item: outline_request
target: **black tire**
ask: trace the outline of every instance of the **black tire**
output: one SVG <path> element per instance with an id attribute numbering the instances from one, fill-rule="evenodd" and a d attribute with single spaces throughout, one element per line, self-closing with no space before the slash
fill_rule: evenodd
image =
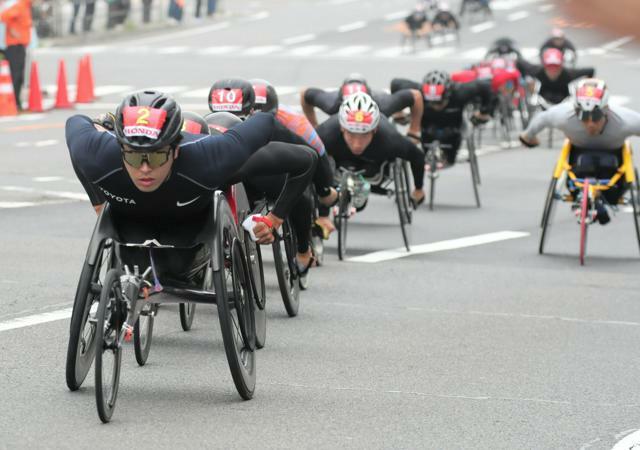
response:
<path id="1" fill-rule="evenodd" d="M 545 245 L 546 239 L 548 235 L 548 229 L 550 225 L 551 218 L 554 207 L 555 200 L 555 193 L 558 181 L 556 178 L 552 178 L 545 202 L 541 224 L 541 235 L 539 243 L 539 254 L 543 254 Z"/>
<path id="2" fill-rule="evenodd" d="M 153 329 L 155 318 L 155 313 L 156 307 L 152 304 L 148 304 L 144 306 L 134 327 L 133 335 L 134 341 L 134 350 L 137 363 L 141 366 L 145 365 L 151 348 Z"/>
<path id="3" fill-rule="evenodd" d="M 435 188 L 437 176 L 437 159 L 434 150 L 430 149 L 427 154 L 426 157 L 427 162 L 430 166 L 430 170 L 428 176 L 430 182 L 429 203 L 429 209 L 433 210 L 434 206 L 435 192 Z"/>
<path id="4" fill-rule="evenodd" d="M 99 307 L 96 315 L 95 390 L 97 411 L 101 421 L 105 423 L 109 422 L 115 409 L 118 391 L 122 354 L 121 329 L 126 316 L 127 307 L 123 296 L 120 281 L 121 272 L 117 269 L 111 269 L 106 275 L 100 297 Z M 111 354 L 113 361 L 112 368 L 108 367 L 106 355 Z"/>
<path id="5" fill-rule="evenodd" d="M 212 277 L 215 288 L 219 321 L 226 355 L 232 377 L 236 388 L 240 396 L 246 400 L 251 399 L 255 391 L 256 377 L 255 342 L 255 326 L 250 289 L 246 267 L 237 233 L 234 217 L 227 202 L 221 198 L 217 206 L 216 216 L 217 226 L 216 235 L 217 245 L 212 246 L 220 250 L 211 256 L 217 260 L 215 265 L 220 269 L 214 271 Z"/>
<path id="6" fill-rule="evenodd" d="M 190 331 L 194 320 L 196 309 L 197 303 L 179 303 L 179 313 L 181 326 L 184 331 Z"/>
<path id="7" fill-rule="evenodd" d="M 640 248 L 640 211 L 638 202 L 640 201 L 639 197 L 640 191 L 639 182 L 637 178 L 637 172 L 636 175 L 636 181 L 629 187 L 630 193 L 630 198 L 632 206 L 632 211 L 635 229 L 637 241 Z"/>
<path id="8" fill-rule="evenodd" d="M 400 226 L 404 244 L 407 251 L 410 252 L 409 233 L 407 228 L 410 224 L 411 208 L 404 170 L 405 167 L 402 160 L 396 159 L 393 165 L 393 171 L 394 187 L 396 204 L 398 211 Z"/>
<path id="9" fill-rule="evenodd" d="M 94 265 L 89 265 L 85 261 L 75 295 L 72 317 L 70 323 L 70 335 L 68 345 L 66 364 L 66 382 L 69 389 L 74 392 L 82 385 L 93 363 L 95 356 L 95 319 L 87 321 L 92 305 L 99 303 L 102 282 L 101 275 L 104 280 L 104 267 L 109 267 L 112 263 L 112 244 L 103 242 L 100 246 L 99 255 Z"/>
<path id="10" fill-rule="evenodd" d="M 287 313 L 290 317 L 294 317 L 298 314 L 300 289 L 298 272 L 295 257 L 296 259 L 297 246 L 295 234 L 287 218 L 282 227 L 282 239 L 278 239 L 272 244 L 277 277 L 282 299 Z"/>
<path id="11" fill-rule="evenodd" d="M 266 305 L 266 290 L 264 278 L 264 271 L 260 246 L 251 240 L 249 235 L 245 231 L 245 244 L 248 256 L 248 264 L 249 272 L 252 282 L 252 292 L 255 304 L 254 307 L 256 346 L 258 349 L 263 348 L 266 343 L 267 324 Z"/>
<path id="12" fill-rule="evenodd" d="M 337 216 L 335 217 L 338 236 L 338 252 L 339 260 L 343 261 L 346 257 L 346 252 L 347 248 L 346 245 L 348 221 L 350 204 L 349 195 L 346 189 L 342 189 L 340 193 L 338 212 Z"/>
<path id="13" fill-rule="evenodd" d="M 477 208 L 481 208 L 481 204 L 479 192 L 480 177 L 477 156 L 475 150 L 475 146 L 472 137 L 467 137 L 467 144 L 469 156 L 469 160 L 471 175 L 471 179 Z"/>

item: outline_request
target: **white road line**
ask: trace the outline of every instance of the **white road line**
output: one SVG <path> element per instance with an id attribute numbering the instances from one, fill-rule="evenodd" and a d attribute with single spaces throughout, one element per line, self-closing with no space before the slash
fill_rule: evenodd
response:
<path id="1" fill-rule="evenodd" d="M 132 49 L 132 46 L 147 45 L 145 44 L 160 42 L 168 40 L 172 40 L 182 37 L 208 33 L 224 29 L 230 27 L 230 22 L 226 21 L 227 22 L 222 22 L 208 26 L 200 27 L 189 30 L 180 31 L 172 33 L 171 32 L 156 36 L 130 41 L 126 44 Z M 140 54 L 143 55 L 145 51 L 141 51 Z"/>
<path id="2" fill-rule="evenodd" d="M 65 308 L 65 309 L 22 317 L 11 319 L 6 321 L 0 322 L 0 332 L 22 328 L 66 319 L 71 318 L 72 308 Z"/>
<path id="3" fill-rule="evenodd" d="M 485 22 L 475 25 L 471 26 L 470 29 L 473 33 L 478 33 L 486 31 L 495 27 L 496 23 L 492 21 L 488 21 L 490 22 Z"/>
<path id="4" fill-rule="evenodd" d="M 330 0 L 326 3 L 333 5 L 340 5 L 349 3 L 357 1 L 358 0 Z"/>
<path id="5" fill-rule="evenodd" d="M 7 208 L 19 208 L 30 207 L 35 205 L 35 203 L 31 202 L 16 202 L 0 201 L 0 209 Z"/>
<path id="6" fill-rule="evenodd" d="M 282 49 L 283 47 L 279 45 L 271 45 L 267 46 L 259 46 L 251 47 L 243 51 L 243 55 L 253 56 L 266 55 L 276 52 Z"/>
<path id="7" fill-rule="evenodd" d="M 358 21 L 352 23 L 346 24 L 338 27 L 338 32 L 343 33 L 352 31 L 366 27 L 367 23 L 364 21 Z"/>
<path id="8" fill-rule="evenodd" d="M 307 34 L 306 34 L 290 37 L 285 39 L 281 42 L 285 45 L 290 45 L 297 44 L 310 41 L 316 39 L 316 35 L 311 33 Z"/>
<path id="9" fill-rule="evenodd" d="M 548 12 L 554 9 L 555 7 L 555 5 L 551 4 L 547 4 L 539 6 L 538 10 L 541 12 Z"/>
<path id="10" fill-rule="evenodd" d="M 607 51 L 615 50 L 616 49 L 634 40 L 634 36 L 627 36 L 622 38 L 612 41 L 601 46 L 601 48 Z"/>
<path id="11" fill-rule="evenodd" d="M 506 20 L 512 22 L 521 20 L 526 18 L 530 16 L 530 13 L 526 11 L 520 11 L 508 15 Z"/>
<path id="12" fill-rule="evenodd" d="M 200 88 L 202 89 L 191 90 L 180 94 L 180 97 L 191 98 L 198 98 L 203 100 L 207 99 L 210 91 L 210 88 Z"/>
<path id="13" fill-rule="evenodd" d="M 102 53 L 113 48 L 112 46 L 100 45 L 94 46 L 85 46 L 73 48 L 71 51 L 72 54 L 91 54 Z"/>
<path id="14" fill-rule="evenodd" d="M 32 178 L 33 181 L 38 182 L 49 182 L 60 181 L 64 179 L 63 177 L 57 176 L 43 176 L 39 177 L 36 177 Z"/>
<path id="15" fill-rule="evenodd" d="M 387 21 L 393 21 L 403 19 L 408 16 L 409 12 L 407 11 L 400 11 L 392 13 L 391 13 L 384 16 L 384 20 Z"/>
<path id="16" fill-rule="evenodd" d="M 432 253 L 498 242 L 506 240 L 521 238 L 531 235 L 527 232 L 505 231 L 498 232 L 455 239 L 419 245 L 411 245 L 411 252 L 407 252 L 405 248 L 401 248 L 376 252 L 347 259 L 351 262 L 374 263 L 391 260 L 422 254 Z"/>
<path id="17" fill-rule="evenodd" d="M 44 140 L 33 143 L 33 146 L 38 148 L 52 146 L 59 144 L 60 141 L 53 139 L 49 140 Z"/>
<path id="18" fill-rule="evenodd" d="M 167 47 L 156 49 L 155 53 L 157 54 L 164 55 L 185 54 L 189 49 L 189 47 L 185 46 L 167 46 Z"/>
<path id="19" fill-rule="evenodd" d="M 470 50 L 464 51 L 461 55 L 462 58 L 467 59 L 478 60 L 483 59 L 487 52 L 487 47 L 478 47 Z"/>
<path id="20" fill-rule="evenodd" d="M 521 53 L 524 57 L 526 59 L 533 59 L 539 56 L 539 49 L 537 48 L 526 47 L 521 49 Z"/>
<path id="21" fill-rule="evenodd" d="M 365 45 L 355 45 L 351 46 L 340 48 L 330 54 L 333 56 L 346 57 L 364 53 L 369 51 L 371 48 L 371 46 Z"/>
<path id="22" fill-rule="evenodd" d="M 184 91 L 188 89 L 188 86 L 155 86 L 148 89 L 153 90 L 154 90 L 162 92 L 168 94 L 173 95 Z"/>
<path id="23" fill-rule="evenodd" d="M 260 12 L 259 12 L 242 19 L 243 22 L 249 22 L 263 20 L 269 17 L 270 13 L 267 11 L 262 11 Z"/>
<path id="24" fill-rule="evenodd" d="M 61 198 L 73 200 L 89 201 L 88 197 L 85 193 L 62 191 L 39 190 L 32 188 L 23 187 L 17 186 L 0 186 L 0 190 L 12 192 L 18 192 L 33 193 L 46 196 Z"/>
<path id="25" fill-rule="evenodd" d="M 212 47 L 207 47 L 203 49 L 198 50 L 196 53 L 204 55 L 217 55 L 228 54 L 240 48 L 237 46 L 210 46 Z"/>
<path id="26" fill-rule="evenodd" d="M 94 90 L 95 95 L 99 97 L 114 94 L 120 93 L 133 90 L 133 86 L 123 85 L 107 85 L 103 86 L 97 86 Z"/>
<path id="27" fill-rule="evenodd" d="M 307 46 L 297 47 L 289 51 L 288 55 L 295 56 L 307 56 L 315 54 L 325 50 L 329 47 L 325 45 L 309 45 Z"/>
<path id="28" fill-rule="evenodd" d="M 454 53 L 455 49 L 454 47 L 439 47 L 441 48 L 436 48 L 424 51 L 417 54 L 416 56 L 422 58 L 440 58 L 450 54 Z"/>
<path id="29" fill-rule="evenodd" d="M 390 47 L 384 48 L 375 52 L 374 56 L 378 57 L 387 58 L 393 58 L 401 55 L 404 51 L 403 47 L 399 46 L 393 46 L 395 47 Z"/>

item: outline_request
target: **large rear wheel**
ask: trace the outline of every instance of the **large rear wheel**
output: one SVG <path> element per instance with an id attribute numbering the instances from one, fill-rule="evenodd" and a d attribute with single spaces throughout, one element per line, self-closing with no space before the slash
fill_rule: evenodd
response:
<path id="1" fill-rule="evenodd" d="M 588 226 L 587 219 L 588 221 L 589 203 L 589 184 L 588 179 L 584 181 L 583 193 L 581 201 L 580 222 L 580 264 L 584 265 L 586 253 L 586 247 Z"/>
<path id="2" fill-rule="evenodd" d="M 337 231 L 338 233 L 338 252 L 339 260 L 344 260 L 346 257 L 346 251 L 347 229 L 350 205 L 348 190 L 344 189 L 340 191 L 338 207 L 338 213 L 335 217 Z"/>
<path id="3" fill-rule="evenodd" d="M 480 177 L 478 164 L 475 146 L 472 135 L 467 138 L 467 145 L 468 149 L 472 183 L 476 204 L 479 209 L 481 206 L 478 184 L 480 184 Z"/>
<path id="4" fill-rule="evenodd" d="M 548 233 L 548 229 L 550 225 L 552 214 L 554 207 L 558 179 L 552 178 L 547 194 L 544 207 L 543 212 L 541 223 L 541 235 L 539 245 L 539 254 L 543 254 L 546 240 Z"/>
<path id="5" fill-rule="evenodd" d="M 142 366 L 146 363 L 150 351 L 152 339 L 155 316 L 157 305 L 147 303 L 149 304 L 145 304 L 135 325 L 133 334 L 134 340 L 134 350 L 137 363 Z"/>
<path id="6" fill-rule="evenodd" d="M 405 247 L 408 252 L 410 251 L 409 236 L 409 232 L 408 228 L 410 224 L 411 209 L 410 205 L 408 189 L 406 183 L 406 179 L 404 171 L 405 167 L 402 160 L 397 159 L 393 165 L 393 172 L 395 197 L 403 240 Z"/>
<path id="7" fill-rule="evenodd" d="M 300 289 L 298 270 L 296 266 L 296 259 L 297 246 L 295 234 L 290 224 L 289 220 L 285 220 L 282 229 L 282 239 L 278 239 L 273 243 L 274 259 L 279 286 L 284 305 L 288 315 L 292 318 L 298 314 Z"/>
<path id="8" fill-rule="evenodd" d="M 637 202 L 640 202 L 640 182 L 637 177 L 637 172 L 636 175 L 636 179 L 634 183 L 630 185 L 629 189 L 630 193 L 630 199 L 632 206 L 632 211 L 635 228 L 636 236 L 639 247 L 640 247 L 640 204 Z"/>

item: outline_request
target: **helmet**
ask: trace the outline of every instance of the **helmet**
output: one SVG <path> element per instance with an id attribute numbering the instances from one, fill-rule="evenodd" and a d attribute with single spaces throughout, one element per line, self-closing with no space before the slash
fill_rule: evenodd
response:
<path id="1" fill-rule="evenodd" d="M 240 118 L 233 114 L 228 112 L 215 112 L 206 116 L 204 119 L 208 126 L 211 135 L 217 135 L 222 134 L 243 121 Z"/>
<path id="2" fill-rule="evenodd" d="M 422 90 L 425 101 L 439 102 L 448 99 L 451 93 L 452 82 L 448 73 L 443 71 L 436 70 L 426 73 L 423 79 Z"/>
<path id="3" fill-rule="evenodd" d="M 565 35 L 563 30 L 559 28 L 553 28 L 551 32 L 551 34 L 552 38 L 563 39 L 565 38 Z"/>
<path id="4" fill-rule="evenodd" d="M 562 66 L 564 61 L 564 56 L 562 51 L 558 49 L 554 48 L 548 48 L 543 52 L 542 57 L 542 62 L 545 67 L 552 66 Z"/>
<path id="5" fill-rule="evenodd" d="M 183 122 L 182 131 L 194 134 L 209 134 L 209 128 L 207 122 L 199 114 L 192 112 L 186 111 L 182 113 L 183 118 Z"/>
<path id="6" fill-rule="evenodd" d="M 150 90 L 135 92 L 126 96 L 116 110 L 114 127 L 116 136 L 119 142 L 130 147 L 134 150 L 147 152 L 157 150 L 168 145 L 175 145 L 181 140 L 182 116 L 180 107 L 172 97 L 161 92 Z"/>
<path id="7" fill-rule="evenodd" d="M 579 112 L 591 112 L 597 109 L 602 110 L 608 106 L 609 96 L 609 92 L 605 82 L 603 80 L 592 78 L 588 78 L 579 80 L 571 84 L 571 96 L 575 109 Z"/>
<path id="8" fill-rule="evenodd" d="M 506 37 L 495 40 L 492 47 L 499 55 L 506 55 L 513 52 L 517 51 L 517 45 L 513 39 Z"/>
<path id="9" fill-rule="evenodd" d="M 357 73 L 353 73 L 344 79 L 340 89 L 340 92 L 343 100 L 347 97 L 356 93 L 361 92 L 368 94 L 372 93 L 365 79 L 361 74 Z"/>
<path id="10" fill-rule="evenodd" d="M 253 79 L 248 82 L 252 84 L 255 96 L 255 109 L 265 112 L 269 112 L 277 110 L 279 105 L 277 93 L 275 89 L 268 81 L 261 79 Z"/>
<path id="11" fill-rule="evenodd" d="M 248 81 L 240 79 L 223 79 L 215 82 L 211 88 L 209 94 L 209 108 L 212 112 L 227 111 L 244 118 L 252 112 L 254 106 L 255 96 L 252 85 Z"/>
<path id="12" fill-rule="evenodd" d="M 375 102 L 368 94 L 360 92 L 347 97 L 342 103 L 339 110 L 339 122 L 342 128 L 352 133 L 362 134 L 370 132 L 376 129 L 380 120 L 380 112 L 378 106 Z"/>

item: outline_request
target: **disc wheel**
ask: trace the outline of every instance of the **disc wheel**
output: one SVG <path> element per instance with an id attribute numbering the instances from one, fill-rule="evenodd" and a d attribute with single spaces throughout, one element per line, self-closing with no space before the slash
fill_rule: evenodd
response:
<path id="1" fill-rule="evenodd" d="M 181 326 L 184 331 L 190 331 L 194 320 L 196 309 L 196 303 L 179 303 L 179 314 Z"/>
<path id="2" fill-rule="evenodd" d="M 145 304 L 135 325 L 133 333 L 135 358 L 138 364 L 142 366 L 146 364 L 151 347 L 154 323 L 155 319 L 156 305 L 147 303 Z"/>
<path id="3" fill-rule="evenodd" d="M 255 391 L 256 375 L 255 342 L 255 323 L 253 303 L 251 299 L 250 286 L 248 282 L 248 271 L 236 230 L 235 220 L 226 201 L 222 200 L 218 203 L 216 216 L 217 224 L 216 241 L 212 257 L 216 259 L 214 266 L 219 269 L 213 271 L 213 281 L 215 288 L 218 313 L 225 351 L 231 374 L 236 388 L 240 396 L 246 400 L 251 399 Z"/>
<path id="4" fill-rule="evenodd" d="M 121 272 L 117 269 L 110 269 L 105 278 L 96 317 L 95 358 L 95 390 L 97 410 L 101 421 L 105 423 L 109 422 L 115 409 L 118 391 L 122 356 L 121 329 L 127 313 L 127 308 L 120 282 Z"/>
<path id="5" fill-rule="evenodd" d="M 294 317 L 298 314 L 300 289 L 298 270 L 296 266 L 296 256 L 297 246 L 295 234 L 290 224 L 289 220 L 285 220 L 282 229 L 282 238 L 276 240 L 273 244 L 274 259 L 277 277 L 282 299 L 285 309 L 290 317 Z"/>
<path id="6" fill-rule="evenodd" d="M 112 262 L 112 241 L 102 241 L 99 247 L 98 257 L 94 264 L 84 263 L 74 300 L 74 305 L 70 325 L 70 333 L 67 352 L 66 367 L 66 381 L 68 388 L 72 391 L 78 390 L 86 378 L 95 358 L 95 345 L 96 323 L 95 316 L 105 275 Z"/>

